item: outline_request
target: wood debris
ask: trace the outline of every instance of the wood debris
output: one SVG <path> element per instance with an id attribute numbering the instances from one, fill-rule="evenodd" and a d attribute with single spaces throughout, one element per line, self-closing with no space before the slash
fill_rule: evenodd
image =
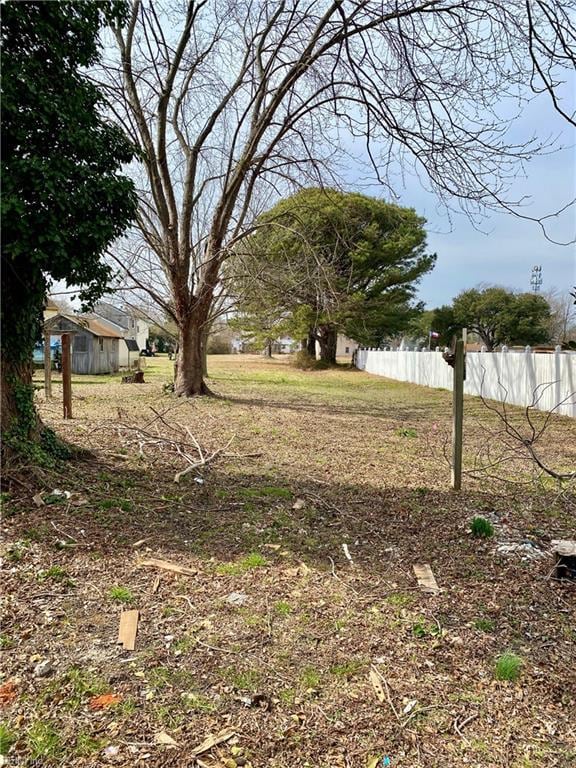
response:
<path id="1" fill-rule="evenodd" d="M 126 611 L 122 611 L 120 618 L 118 638 L 117 642 L 122 644 L 125 650 L 135 650 L 135 644 L 139 618 L 139 610 L 128 610 Z"/>
<path id="2" fill-rule="evenodd" d="M 183 575 L 194 576 L 198 574 L 198 570 L 179 565 L 179 564 L 160 559 L 152 558 L 141 560 L 137 563 L 137 567 L 153 567 Z"/>
<path id="3" fill-rule="evenodd" d="M 370 669 L 369 676 L 370 681 L 374 689 L 379 702 L 383 704 L 386 700 L 386 697 L 383 685 L 382 684 L 381 678 L 377 671 L 373 667 Z"/>
<path id="4" fill-rule="evenodd" d="M 175 739 L 172 738 L 169 734 L 164 731 L 159 731 L 154 736 L 154 743 L 164 745 L 170 747 L 174 747 L 179 746 Z"/>
<path id="5" fill-rule="evenodd" d="M 425 564 L 420 565 L 413 565 L 413 569 L 419 584 L 423 591 L 429 594 L 438 594 L 440 590 L 430 566 L 431 565 Z"/>
<path id="6" fill-rule="evenodd" d="M 216 746 L 229 740 L 237 734 L 234 728 L 226 728 L 216 735 L 207 737 L 203 742 L 189 753 L 190 756 L 195 757 L 204 753 Z"/>

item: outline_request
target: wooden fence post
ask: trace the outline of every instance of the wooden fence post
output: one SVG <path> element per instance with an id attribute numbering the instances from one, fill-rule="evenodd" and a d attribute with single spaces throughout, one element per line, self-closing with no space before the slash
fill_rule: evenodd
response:
<path id="1" fill-rule="evenodd" d="M 51 363 L 50 334 L 49 332 L 44 332 L 44 380 L 45 396 L 46 400 L 50 399 L 52 394 L 51 387 Z"/>
<path id="2" fill-rule="evenodd" d="M 453 380 L 453 454 L 452 477 L 452 488 L 455 490 L 461 490 L 462 468 L 463 419 L 463 395 L 464 373 L 464 340 L 460 339 L 456 341 Z"/>
<path id="3" fill-rule="evenodd" d="M 63 415 L 64 419 L 72 419 L 72 399 L 71 376 L 70 338 L 70 334 L 64 333 L 61 338 L 62 344 L 62 373 L 63 395 Z"/>

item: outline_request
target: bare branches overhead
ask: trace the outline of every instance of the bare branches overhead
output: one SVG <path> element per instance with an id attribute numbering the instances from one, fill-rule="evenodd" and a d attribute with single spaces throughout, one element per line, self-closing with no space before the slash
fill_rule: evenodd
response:
<path id="1" fill-rule="evenodd" d="M 206 316 L 230 242 L 241 238 L 259 214 L 279 196 L 305 185 L 336 185 L 352 156 L 388 189 L 391 175 L 404 162 L 414 167 L 447 205 L 457 204 L 471 214 L 493 206 L 516 210 L 523 201 L 510 198 L 510 181 L 542 146 L 534 137 L 518 144 L 508 137 L 513 103 L 517 112 L 531 95 L 544 92 L 563 117 L 573 120 L 562 102 L 562 82 L 574 65 L 575 32 L 571 14 L 576 0 L 557 2 L 536 0 L 369 0 L 293 2 L 188 2 L 184 7 L 134 0 L 126 27 L 114 30 L 117 58 L 111 58 L 103 76 L 112 111 L 141 150 L 142 166 L 136 170 L 142 205 L 138 223 L 141 241 L 162 272 L 170 290 L 172 311 L 180 326 L 193 315 Z"/>

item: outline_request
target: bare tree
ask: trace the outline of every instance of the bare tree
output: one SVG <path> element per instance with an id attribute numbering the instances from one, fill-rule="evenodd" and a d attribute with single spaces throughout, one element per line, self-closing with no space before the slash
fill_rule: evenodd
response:
<path id="1" fill-rule="evenodd" d="M 576 344 L 576 305 L 572 297 L 568 292 L 564 293 L 557 291 L 550 291 L 544 295 L 550 306 L 551 311 L 550 324 L 550 336 L 552 343 L 566 346 L 571 342 Z"/>
<path id="2" fill-rule="evenodd" d="M 401 161 L 415 167 L 448 206 L 457 201 L 469 215 L 494 206 L 518 212 L 521 201 L 510 199 L 510 183 L 523 163 L 543 148 L 535 138 L 518 145 L 507 136 L 511 121 L 500 114 L 501 99 L 521 104 L 541 91 L 548 92 L 555 109 L 573 122 L 560 100 L 562 70 L 574 67 L 574 0 L 312 0 L 308 1 L 202 0 L 175 5 L 133 0 L 126 26 L 115 30 L 117 57 L 109 56 L 104 77 L 110 108 L 140 150 L 141 165 L 133 170 L 141 193 L 137 237 L 127 263 L 117 254 L 131 285 L 148 294 L 179 327 L 179 346 L 175 392 L 183 396 L 208 392 L 202 376 L 202 337 L 219 283 L 220 269 L 231 248 L 252 230 L 257 215 L 280 195 L 304 185 L 338 185 L 340 172 L 350 161 L 345 147 L 360 147 L 373 176 L 388 190 L 388 175 Z"/>

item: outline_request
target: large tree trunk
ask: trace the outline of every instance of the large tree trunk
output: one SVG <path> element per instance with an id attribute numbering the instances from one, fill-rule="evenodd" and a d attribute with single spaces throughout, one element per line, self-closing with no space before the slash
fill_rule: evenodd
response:
<path id="1" fill-rule="evenodd" d="M 315 359 L 316 357 L 316 337 L 312 329 L 310 329 L 307 338 L 305 347 L 309 355 Z"/>
<path id="2" fill-rule="evenodd" d="M 195 315 L 189 315 L 182 320 L 179 330 L 179 347 L 176 361 L 174 390 L 176 395 L 188 397 L 202 395 L 211 395 L 212 393 L 204 382 L 203 363 L 203 339 L 202 324 Z"/>
<path id="3" fill-rule="evenodd" d="M 15 434 L 24 439 L 34 440 L 38 438 L 40 425 L 40 421 L 35 411 L 33 403 L 32 374 L 32 367 L 30 363 L 20 362 L 4 359 L 1 368 L 1 427 L 3 435 Z"/>
<path id="4" fill-rule="evenodd" d="M 324 362 L 336 365 L 337 334 L 336 329 L 329 326 L 324 326 L 319 329 L 320 359 Z"/>
<path id="5" fill-rule="evenodd" d="M 204 377 L 207 378 L 208 376 L 208 367 L 207 363 L 208 347 L 208 340 L 211 328 L 209 324 L 205 324 L 202 329 L 201 335 L 202 355 L 202 372 Z"/>
<path id="6" fill-rule="evenodd" d="M 262 354 L 266 357 L 271 358 L 272 358 L 272 341 L 268 339 L 265 343 Z"/>

